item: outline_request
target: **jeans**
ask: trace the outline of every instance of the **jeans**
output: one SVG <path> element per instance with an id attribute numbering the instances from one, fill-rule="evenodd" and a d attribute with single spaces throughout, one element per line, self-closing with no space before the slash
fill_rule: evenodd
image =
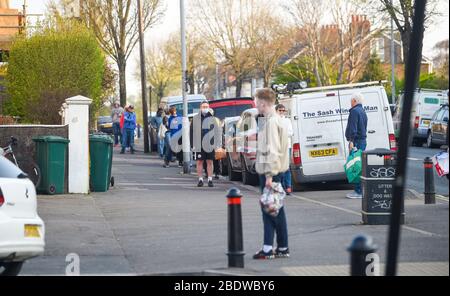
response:
<path id="1" fill-rule="evenodd" d="M 161 140 L 158 135 L 157 140 L 157 147 L 159 156 L 162 157 L 164 156 L 165 143 L 165 139 Z"/>
<path id="2" fill-rule="evenodd" d="M 114 142 L 115 145 L 121 144 L 122 142 L 122 133 L 120 127 L 120 123 L 116 122 L 118 123 L 113 123 Z"/>
<path id="3" fill-rule="evenodd" d="M 286 190 L 288 188 L 292 188 L 292 177 L 290 168 L 284 173 L 282 173 L 281 181 L 284 189 Z M 289 155 L 291 155 L 291 149 L 289 149 Z"/>
<path id="4" fill-rule="evenodd" d="M 130 147 L 133 151 L 134 149 L 134 130 L 132 129 L 125 129 L 125 128 L 123 129 L 122 150 L 125 150 L 125 148 Z"/>
<path id="5" fill-rule="evenodd" d="M 275 232 L 277 239 L 277 248 L 288 248 L 288 235 L 287 222 L 284 205 L 280 210 L 278 216 L 274 217 L 264 212 L 262 208 L 262 214 L 264 229 L 264 245 L 271 246 L 273 245 L 274 238 Z M 266 178 L 263 174 L 259 176 L 260 184 L 261 193 L 265 186 Z M 273 177 L 273 182 L 280 182 L 282 177 L 278 176 Z"/>
<path id="6" fill-rule="evenodd" d="M 170 145 L 170 132 L 166 132 L 164 140 L 165 150 L 165 162 L 168 163 L 172 160 L 172 151 Z"/>
<path id="7" fill-rule="evenodd" d="M 365 140 L 355 140 L 354 142 L 354 146 L 359 150 L 365 151 L 367 146 L 367 141 Z M 362 190 L 361 183 L 355 183 L 355 192 L 358 194 L 362 194 Z"/>

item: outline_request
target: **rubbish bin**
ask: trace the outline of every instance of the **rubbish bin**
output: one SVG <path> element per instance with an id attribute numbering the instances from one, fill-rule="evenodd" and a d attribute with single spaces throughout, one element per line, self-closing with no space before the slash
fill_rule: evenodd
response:
<path id="1" fill-rule="evenodd" d="M 90 158 L 90 188 L 92 192 L 105 192 L 109 190 L 109 187 L 112 182 L 111 171 L 112 166 L 113 146 L 113 140 L 108 136 L 95 134 L 91 134 L 89 138 Z"/>
<path id="2" fill-rule="evenodd" d="M 41 136 L 41 137 L 32 138 L 36 145 L 36 155 L 37 161 L 41 174 L 41 181 L 37 189 L 39 193 L 54 195 L 55 194 L 65 194 L 65 186 L 66 164 L 67 148 L 69 140 L 61 137 L 53 136 Z"/>
<path id="3" fill-rule="evenodd" d="M 361 182 L 363 190 L 362 213 L 363 223 L 371 225 L 386 225 L 390 224 L 390 220 L 393 198 L 393 191 L 395 182 L 396 166 L 396 152 L 385 149 L 374 149 L 376 150 L 367 151 L 363 153 Z M 405 216 L 404 209 L 404 202 L 402 199 L 402 209 L 401 222 L 403 225 Z"/>

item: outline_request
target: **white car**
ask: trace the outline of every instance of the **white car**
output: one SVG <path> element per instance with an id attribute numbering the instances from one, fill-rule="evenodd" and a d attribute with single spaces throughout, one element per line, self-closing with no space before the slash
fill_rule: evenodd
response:
<path id="1" fill-rule="evenodd" d="M 24 173 L 7 159 L 0 155 L 0 275 L 16 275 L 20 272 L 23 262 L 26 260 L 43 254 L 45 245 L 45 226 L 43 220 L 37 215 L 37 204 L 36 191 L 33 184 Z"/>

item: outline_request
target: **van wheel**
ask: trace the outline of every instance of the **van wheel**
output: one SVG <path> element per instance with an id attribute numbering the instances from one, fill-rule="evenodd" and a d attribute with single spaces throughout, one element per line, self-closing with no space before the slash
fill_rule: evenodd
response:
<path id="1" fill-rule="evenodd" d="M 246 167 L 244 159 L 242 157 L 241 161 L 242 173 L 242 181 L 244 185 L 248 185 L 255 186 L 257 185 L 257 176 L 249 172 L 248 171 Z"/>
<path id="2" fill-rule="evenodd" d="M 0 262 L 0 276 L 17 276 L 20 272 L 23 265 L 23 262 Z"/>
<path id="3" fill-rule="evenodd" d="M 233 171 L 232 165 L 230 160 L 228 158 L 228 180 L 231 181 L 240 181 L 242 177 L 242 174 L 239 172 Z"/>
<path id="4" fill-rule="evenodd" d="M 427 139 L 426 144 L 428 148 L 433 148 L 437 147 L 433 144 L 432 133 L 430 132 L 429 131 Z"/>

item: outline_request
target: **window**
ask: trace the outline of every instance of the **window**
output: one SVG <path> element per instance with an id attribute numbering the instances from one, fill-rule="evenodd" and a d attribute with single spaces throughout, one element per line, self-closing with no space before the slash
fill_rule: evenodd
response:
<path id="1" fill-rule="evenodd" d="M 381 62 L 385 62 L 385 39 L 383 38 L 375 38 L 372 42 L 372 54 L 374 54 L 379 58 Z"/>
<path id="2" fill-rule="evenodd" d="M 221 120 L 223 120 L 228 117 L 231 117 L 240 116 L 244 111 L 253 107 L 250 103 L 245 105 L 236 105 L 213 108 L 214 110 L 214 115 Z"/>
<path id="3" fill-rule="evenodd" d="M 428 97 L 424 99 L 425 104 L 429 104 L 438 105 L 440 104 L 440 99 L 438 98 L 430 98 Z"/>

